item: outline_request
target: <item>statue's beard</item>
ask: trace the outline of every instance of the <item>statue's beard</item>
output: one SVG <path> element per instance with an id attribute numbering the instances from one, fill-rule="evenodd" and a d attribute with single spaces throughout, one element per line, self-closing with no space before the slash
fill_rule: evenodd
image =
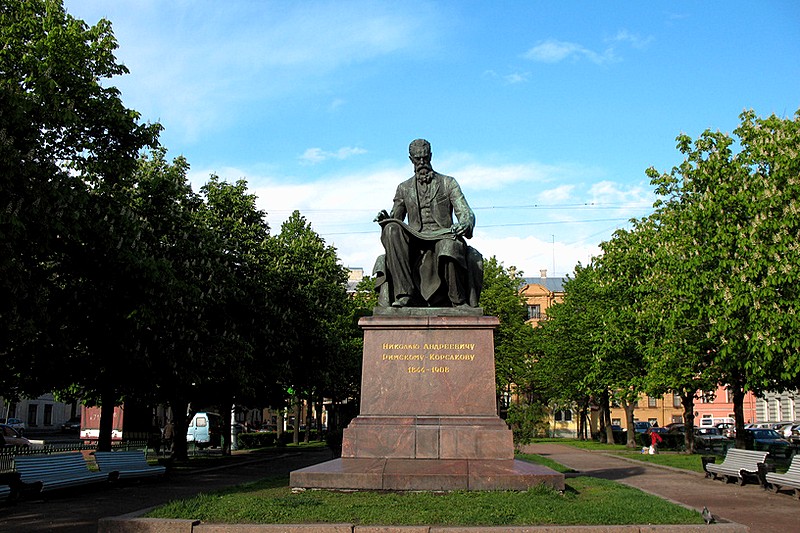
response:
<path id="1" fill-rule="evenodd" d="M 429 183 L 432 179 L 434 174 L 431 165 L 422 165 L 416 169 L 416 174 L 417 178 L 420 182 Z"/>

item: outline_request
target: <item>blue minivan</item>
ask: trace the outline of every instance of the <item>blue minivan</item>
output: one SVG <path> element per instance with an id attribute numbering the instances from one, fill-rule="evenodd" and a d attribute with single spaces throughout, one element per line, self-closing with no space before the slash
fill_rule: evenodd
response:
<path id="1" fill-rule="evenodd" d="M 187 442 L 194 442 L 198 448 L 212 447 L 220 445 L 222 419 L 220 415 L 216 413 L 206 412 L 198 412 L 193 417 L 188 427 L 186 436 Z"/>

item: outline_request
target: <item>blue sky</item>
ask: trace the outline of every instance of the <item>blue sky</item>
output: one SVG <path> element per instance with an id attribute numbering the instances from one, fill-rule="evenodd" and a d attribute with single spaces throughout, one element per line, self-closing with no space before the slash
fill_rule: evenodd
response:
<path id="1" fill-rule="evenodd" d="M 569 274 L 579 261 L 585 264 L 616 229 L 629 227 L 627 220 L 651 213 L 652 189 L 644 173 L 650 165 L 664 171 L 681 162 L 674 138 L 683 131 L 695 139 L 706 129 L 732 132 L 745 108 L 762 115 L 792 116 L 800 104 L 800 4 L 795 1 L 618 2 L 460 1 L 358 1 L 302 2 L 179 0 L 65 0 L 67 11 L 93 25 L 102 17 L 110 19 L 120 45 L 117 56 L 132 72 L 114 80 L 126 105 L 166 127 L 161 139 L 172 157 L 183 154 L 191 165 L 190 179 L 197 190 L 212 172 L 228 180 L 246 178 L 275 234 L 291 211 L 298 208 L 325 241 L 336 247 L 344 265 L 369 270 L 381 250 L 376 211 L 390 208 L 396 185 L 413 173 L 406 151 L 411 140 L 422 136 L 432 142 L 434 169 L 457 178 L 478 218 L 473 247 L 532 276 Z"/>

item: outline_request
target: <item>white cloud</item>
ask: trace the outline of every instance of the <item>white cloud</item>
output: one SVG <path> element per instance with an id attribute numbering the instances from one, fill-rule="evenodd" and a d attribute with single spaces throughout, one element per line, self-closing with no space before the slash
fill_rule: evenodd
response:
<path id="1" fill-rule="evenodd" d="M 561 185 L 557 187 L 543 191 L 538 194 L 539 201 L 545 201 L 552 204 L 565 201 L 572 198 L 575 190 L 575 185 Z"/>
<path id="2" fill-rule="evenodd" d="M 548 270 L 548 276 L 564 276 L 574 271 L 575 265 L 579 262 L 585 265 L 593 257 L 598 255 L 600 250 L 596 245 L 574 244 L 566 244 L 562 242 L 547 240 L 547 237 L 538 237 L 534 235 L 523 237 L 507 237 L 494 235 L 477 229 L 471 244 L 486 258 L 494 256 L 503 263 L 506 268 L 513 266 L 522 271 L 526 277 L 538 277 L 542 269 Z"/>
<path id="3" fill-rule="evenodd" d="M 549 39 L 539 43 L 524 54 L 523 57 L 539 62 L 552 63 L 557 63 L 567 59 L 578 60 L 583 58 L 599 65 L 606 64 L 617 60 L 613 47 L 606 48 L 601 53 L 587 48 L 577 43 L 560 41 L 553 39 Z"/>
<path id="4" fill-rule="evenodd" d="M 626 30 L 621 30 L 609 41 L 614 42 L 622 42 L 630 44 L 633 48 L 641 49 L 646 48 L 650 43 L 654 41 L 654 36 L 641 37 L 640 35 L 631 33 Z"/>
<path id="5" fill-rule="evenodd" d="M 303 164 L 316 164 L 331 159 L 342 160 L 350 158 L 350 157 L 367 153 L 367 151 L 361 148 L 355 147 L 343 147 L 333 152 L 323 150 L 319 148 L 308 148 L 299 158 Z"/>

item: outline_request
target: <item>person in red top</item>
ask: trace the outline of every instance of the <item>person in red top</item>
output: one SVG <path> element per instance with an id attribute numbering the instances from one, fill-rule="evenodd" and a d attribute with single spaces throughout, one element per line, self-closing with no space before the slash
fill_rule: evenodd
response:
<path id="1" fill-rule="evenodd" d="M 663 440 L 659 433 L 652 431 L 652 428 L 648 428 L 646 434 L 650 436 L 650 441 L 649 454 L 656 454 L 658 446 Z"/>

